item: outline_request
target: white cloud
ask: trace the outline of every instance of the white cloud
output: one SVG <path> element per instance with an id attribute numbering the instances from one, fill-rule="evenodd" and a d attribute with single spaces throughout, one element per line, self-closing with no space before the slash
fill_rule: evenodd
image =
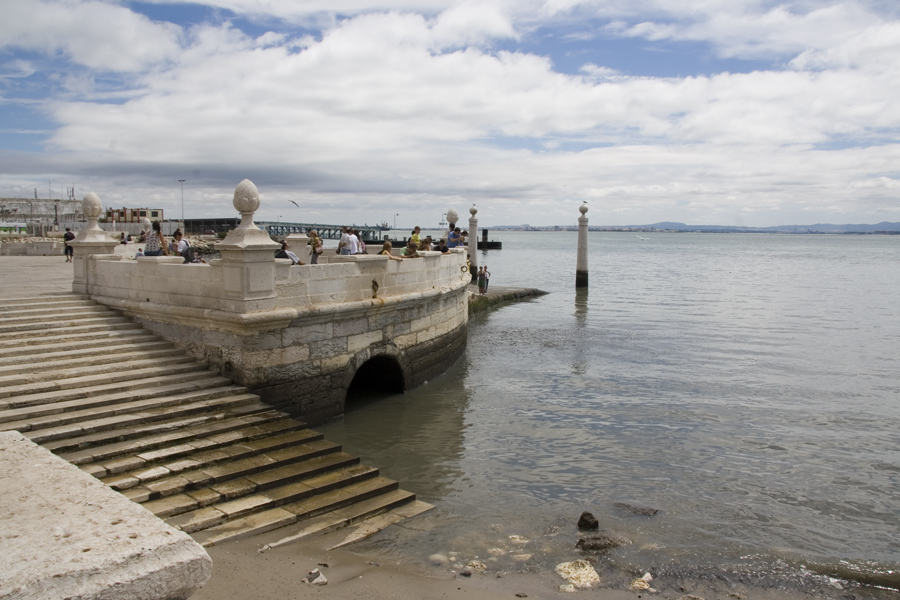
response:
<path id="1" fill-rule="evenodd" d="M 51 54 L 61 52 L 71 57 L 72 62 L 95 69 L 113 71 L 134 71 L 175 56 L 179 49 L 178 38 L 179 28 L 174 25 L 154 22 L 125 8 L 101 2 L 78 2 L 74 0 L 47 1 L 43 0 L 4 0 L 0 5 L 4 17 L 0 21 L 0 47 L 17 48 Z"/>
<path id="2" fill-rule="evenodd" d="M 254 180 L 263 194 L 262 218 L 274 218 L 287 199 L 300 200 L 305 212 L 340 222 L 350 206 L 363 222 L 386 218 L 389 211 L 422 216 L 477 201 L 483 223 L 573 222 L 577 208 L 565 203 L 574 198 L 592 199 L 591 222 L 639 223 L 660 220 L 768 225 L 776 214 L 790 222 L 804 212 L 842 210 L 850 221 L 865 221 L 860 214 L 900 214 L 895 194 L 900 118 L 896 22 L 874 23 L 863 10 L 779 11 L 754 2 L 711 2 L 691 3 L 697 14 L 666 12 L 658 29 L 647 26 L 641 35 L 710 40 L 731 52 L 795 52 L 791 69 L 682 78 L 633 77 L 598 64 L 586 64 L 578 76 L 556 72 L 548 56 L 494 50 L 491 43 L 520 36 L 518 9 L 504 4 L 443 3 L 419 3 L 437 12 L 370 11 L 374 5 L 347 3 L 362 14 L 332 21 L 319 38 L 279 32 L 250 37 L 228 24 L 197 25 L 161 60 L 136 52 L 131 64 L 147 64 L 115 102 L 101 102 L 90 75 L 69 78 L 66 85 L 81 99 L 55 98 L 49 105 L 58 123 L 46 162 L 4 157 L 7 175 L 19 169 L 62 169 L 93 185 L 107 204 L 138 203 L 174 208 L 173 182 L 186 176 L 193 206 L 207 205 L 211 214 L 229 213 L 230 188 L 246 176 Z M 564 15 L 591 9 L 630 18 L 654 2 L 636 4 L 546 3 L 542 10 Z M 817 23 L 825 33 L 817 46 L 800 46 Z M 846 15 L 862 15 L 840 32 L 835 23 Z M 289 4 L 272 4 L 274 13 L 290 12 Z M 83 56 L 102 53 L 103 41 Z M 764 23 L 778 30 L 766 38 Z"/>

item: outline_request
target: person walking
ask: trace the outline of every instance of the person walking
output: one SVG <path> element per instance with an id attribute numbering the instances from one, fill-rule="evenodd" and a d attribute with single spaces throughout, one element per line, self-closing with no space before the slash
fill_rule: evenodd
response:
<path id="1" fill-rule="evenodd" d="M 66 228 L 64 236 L 64 251 L 66 258 L 66 262 L 73 262 L 73 247 L 69 243 L 76 237 L 74 233 L 72 233 L 70 228 Z"/>

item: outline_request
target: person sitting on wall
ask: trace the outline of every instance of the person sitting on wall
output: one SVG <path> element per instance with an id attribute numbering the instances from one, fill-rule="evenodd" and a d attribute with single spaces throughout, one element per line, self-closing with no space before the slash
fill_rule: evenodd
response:
<path id="1" fill-rule="evenodd" d="M 142 257 L 144 256 L 143 249 L 139 247 L 136 254 L 135 253 L 135 258 Z"/>
<path id="2" fill-rule="evenodd" d="M 389 241 L 384 241 L 383 248 L 379 255 L 383 255 L 387 256 L 391 260 L 395 260 L 402 261 L 403 259 L 402 257 L 392 256 L 392 243 Z"/>
<path id="3" fill-rule="evenodd" d="M 120 244 L 127 244 L 128 241 L 127 236 L 125 232 L 122 232 L 120 242 Z"/>
<path id="4" fill-rule="evenodd" d="M 456 227 L 448 236 L 447 240 L 447 244 L 448 248 L 454 248 L 458 247 L 461 243 L 461 237 L 460 228 Z"/>
<path id="5" fill-rule="evenodd" d="M 189 243 L 183 236 L 182 232 L 177 229 L 173 235 L 175 251 L 173 252 L 183 257 L 184 263 L 205 263 L 205 261 L 196 255 Z"/>
<path id="6" fill-rule="evenodd" d="M 164 254 L 168 255 L 168 253 L 165 240 L 161 230 L 159 221 L 152 221 L 152 232 L 147 236 L 144 256 L 160 256 Z"/>
<path id="7" fill-rule="evenodd" d="M 408 245 L 403 249 L 402 254 L 404 257 L 409 258 L 422 257 L 418 253 L 416 244 L 411 240 L 409 240 Z"/>
<path id="8" fill-rule="evenodd" d="M 305 265 L 305 263 L 299 259 L 299 257 L 294 253 L 288 250 L 287 242 L 282 242 L 280 250 L 275 253 L 275 258 L 290 259 L 293 265 Z"/>
<path id="9" fill-rule="evenodd" d="M 449 249 L 447 245 L 446 240 L 442 238 L 436 245 L 435 249 L 443 254 L 449 254 Z"/>

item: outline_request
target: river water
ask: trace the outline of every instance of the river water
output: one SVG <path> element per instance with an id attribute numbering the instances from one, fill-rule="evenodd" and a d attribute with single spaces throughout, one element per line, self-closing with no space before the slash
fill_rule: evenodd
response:
<path id="1" fill-rule="evenodd" d="M 437 508 L 407 524 L 392 527 L 360 546 L 361 551 L 428 565 L 428 555 L 458 553 L 458 563 L 475 558 L 500 572 L 551 570 L 558 562 L 578 558 L 576 521 L 583 510 L 593 512 L 603 528 L 633 542 L 599 556 L 597 569 L 611 586 L 650 569 L 656 575 L 711 577 L 809 591 L 817 586 L 853 586 L 861 582 L 900 589 L 900 236 L 703 234 L 590 234 L 590 288 L 585 294 L 574 291 L 575 232 L 497 232 L 504 249 L 478 253 L 492 274 L 491 285 L 538 287 L 549 295 L 495 309 L 470 320 L 467 352 L 447 373 L 406 394 L 352 399 L 344 417 L 321 428 L 326 436 Z M 655 516 L 635 515 L 620 503 L 659 509 Z"/>

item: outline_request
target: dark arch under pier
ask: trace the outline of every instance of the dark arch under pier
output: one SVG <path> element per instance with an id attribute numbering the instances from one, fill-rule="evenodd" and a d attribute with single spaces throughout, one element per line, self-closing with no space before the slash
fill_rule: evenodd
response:
<path id="1" fill-rule="evenodd" d="M 381 395 L 402 393 L 404 389 L 404 375 L 400 365 L 395 358 L 381 355 L 371 358 L 358 368 L 348 388 L 346 397 L 347 405 L 359 399 L 365 401 Z"/>

